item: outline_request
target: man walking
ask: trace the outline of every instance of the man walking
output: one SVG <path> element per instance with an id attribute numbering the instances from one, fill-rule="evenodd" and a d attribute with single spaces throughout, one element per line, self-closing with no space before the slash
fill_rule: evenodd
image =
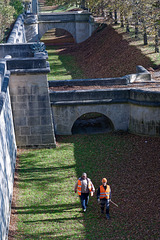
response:
<path id="1" fill-rule="evenodd" d="M 109 185 L 107 185 L 107 180 L 108 179 L 104 178 L 102 180 L 102 185 L 98 188 L 97 193 L 97 199 L 99 203 L 100 201 L 101 209 L 101 213 L 104 213 L 104 209 L 106 205 L 106 218 L 109 219 L 110 219 L 109 210 L 109 203 L 111 199 L 111 189 Z"/>
<path id="2" fill-rule="evenodd" d="M 92 182 L 88 177 L 87 179 L 87 174 L 85 173 L 83 173 L 81 177 L 78 180 L 75 185 L 74 192 L 75 190 L 75 194 L 77 191 L 80 198 L 83 211 L 86 212 L 86 209 L 88 205 L 89 199 L 89 193 L 90 193 L 92 197 L 95 190 L 94 186 Z"/>

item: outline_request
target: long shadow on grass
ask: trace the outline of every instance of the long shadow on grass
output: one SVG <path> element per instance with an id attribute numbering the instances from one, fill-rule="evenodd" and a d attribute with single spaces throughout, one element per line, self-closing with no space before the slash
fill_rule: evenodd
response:
<path id="1" fill-rule="evenodd" d="M 66 211 L 73 210 L 73 204 L 59 204 L 55 206 L 53 205 L 41 205 L 37 206 L 35 205 L 23 207 L 24 206 L 20 207 L 13 207 L 13 209 L 17 210 L 16 213 L 17 214 L 36 214 L 53 213 L 58 213 Z M 74 208 L 78 207 L 78 204 L 74 204 Z M 37 221 L 39 221 L 38 219 Z"/>
<path id="2" fill-rule="evenodd" d="M 109 134 L 100 134 L 96 135 L 77 135 L 69 137 L 61 137 L 58 139 L 62 142 L 70 142 L 74 143 L 74 155 L 76 163 L 76 168 L 77 178 L 81 176 L 82 172 L 86 172 L 93 182 L 96 189 L 101 185 L 101 179 L 105 176 L 108 180 L 108 184 L 111 185 L 112 193 L 112 200 L 117 203 L 119 207 L 110 204 L 111 221 L 107 221 L 104 215 L 100 213 L 100 207 L 97 202 L 96 196 L 90 197 L 89 207 L 84 215 L 84 224 L 86 232 L 86 239 L 100 239 L 105 240 L 126 239 L 130 240 L 134 239 L 138 240 L 145 239 L 159 239 L 159 231 L 157 227 L 158 226 L 159 218 L 157 213 L 158 201 L 158 187 L 159 179 L 157 169 L 159 169 L 159 152 L 157 152 L 157 147 L 160 143 L 160 138 L 151 138 L 130 135 L 130 134 L 123 135 Z M 146 149 L 146 143 L 148 144 Z"/>
<path id="3" fill-rule="evenodd" d="M 71 77 L 71 79 L 75 79 L 84 78 L 84 74 L 83 74 L 81 69 L 80 69 L 76 63 L 75 57 L 70 55 L 60 54 L 58 57 L 58 59 L 54 61 L 50 60 L 51 61 L 50 63 L 51 71 L 55 78 L 57 76 L 58 78 L 61 74 L 62 76 L 62 78 L 65 79 L 65 75 L 70 75 Z M 54 57 L 52 56 L 57 56 L 58 54 L 57 52 L 53 52 L 53 50 L 59 49 L 63 49 L 64 47 L 64 46 L 47 46 L 47 51 L 52 50 L 51 54 L 50 52 L 48 53 L 49 59 L 51 59 Z M 57 65 L 56 61 L 59 61 Z M 65 48 L 67 48 L 67 46 L 65 46 Z"/>

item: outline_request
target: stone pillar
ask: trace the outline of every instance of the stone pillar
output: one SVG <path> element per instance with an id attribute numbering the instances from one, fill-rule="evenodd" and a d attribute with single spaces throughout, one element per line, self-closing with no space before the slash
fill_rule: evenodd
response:
<path id="1" fill-rule="evenodd" d="M 32 12 L 33 14 L 37 14 L 38 12 L 38 0 L 32 0 Z"/>
<path id="2" fill-rule="evenodd" d="M 10 84 L 10 90 L 12 106 L 14 122 L 16 137 L 17 146 L 22 147 L 33 147 L 31 148 L 38 147 L 40 148 L 45 147 L 55 147 L 55 138 L 53 125 L 50 104 L 48 90 L 47 73 L 42 69 L 24 69 L 22 70 L 20 69 L 15 71 L 11 71 Z"/>
<path id="3" fill-rule="evenodd" d="M 79 14 L 75 14 L 75 22 L 76 38 L 76 43 L 79 43 L 84 41 L 88 38 L 89 38 L 90 35 L 89 30 L 89 21 L 90 13 L 77 13 Z"/>
<path id="4" fill-rule="evenodd" d="M 39 41 L 38 32 L 38 16 L 35 14 L 30 14 L 26 15 L 24 22 L 25 30 L 26 42 L 35 42 Z"/>

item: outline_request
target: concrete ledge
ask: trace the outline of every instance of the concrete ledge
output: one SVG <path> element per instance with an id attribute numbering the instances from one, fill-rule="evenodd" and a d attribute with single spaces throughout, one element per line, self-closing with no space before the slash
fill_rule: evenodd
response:
<path id="1" fill-rule="evenodd" d="M 48 81 L 49 85 L 49 87 L 67 86 L 93 86 L 98 85 L 102 86 L 111 85 L 127 85 L 128 83 L 128 79 L 124 77 L 120 77 L 122 78 L 105 78 L 89 79 L 78 79 L 70 80 L 54 81 Z"/>
<path id="2" fill-rule="evenodd" d="M 34 56 L 33 51 L 31 48 L 34 43 L 35 45 L 34 41 L 33 43 L 14 43 L 0 44 L 0 58 L 4 58 L 6 55 L 10 55 L 13 57 L 11 58 L 16 58 L 20 57 L 24 58 L 25 57 L 32 57 Z"/>
<path id="3" fill-rule="evenodd" d="M 46 74 L 50 72 L 50 68 L 46 67 L 48 68 L 39 68 L 35 69 L 37 68 L 33 69 L 16 69 L 10 70 L 11 74 L 22 75 L 33 74 L 37 75 L 35 74 Z"/>
<path id="4" fill-rule="evenodd" d="M 155 92 L 152 91 L 138 90 L 130 88 L 131 89 L 120 89 L 116 88 L 118 89 L 105 89 L 93 90 L 63 91 L 50 91 L 50 97 L 51 105 L 81 105 L 94 104 L 123 103 L 130 103 L 138 105 L 149 106 L 156 106 L 156 107 L 160 106 L 160 92 L 155 91 Z"/>
<path id="5" fill-rule="evenodd" d="M 88 79 L 80 79 L 56 81 L 49 81 L 49 87 L 68 86 L 93 86 L 97 85 L 101 86 L 114 85 L 125 85 L 130 84 L 134 82 L 146 82 L 151 81 L 151 75 L 145 68 L 141 66 L 137 66 L 136 69 L 137 73 L 136 74 L 132 74 L 117 78 L 106 78 Z"/>
<path id="6" fill-rule="evenodd" d="M 35 68 L 37 69 L 46 68 L 46 58 L 12 58 L 7 60 L 7 68 L 8 70 L 23 69 L 35 69 Z"/>
<path id="7" fill-rule="evenodd" d="M 97 90 L 90 90 L 66 91 L 54 91 L 56 92 L 50 91 L 50 100 L 51 102 L 64 101 L 80 101 L 95 100 L 97 101 L 105 99 L 128 99 L 130 94 L 128 89 L 103 89 Z"/>

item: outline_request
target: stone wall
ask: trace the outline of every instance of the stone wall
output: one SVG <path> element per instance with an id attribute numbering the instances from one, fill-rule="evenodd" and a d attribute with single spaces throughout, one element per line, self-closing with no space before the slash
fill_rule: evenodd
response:
<path id="1" fill-rule="evenodd" d="M 86 113 L 95 112 L 103 114 L 110 119 L 114 127 L 114 130 L 120 130 L 129 131 L 136 134 L 140 134 L 154 136 L 160 136 L 160 92 L 156 91 L 149 91 L 132 89 L 131 84 L 130 84 L 130 88 L 120 88 L 108 89 L 85 90 L 63 91 L 54 91 L 50 90 L 50 98 L 52 109 L 55 128 L 55 133 L 61 135 L 72 134 L 72 127 L 76 120 Z M 76 80 L 71 80 L 50 82 L 49 85 L 50 87 L 65 86 L 73 86 L 74 84 L 79 86 L 92 85 L 118 85 L 130 83 L 128 76 L 123 77 L 125 78 L 105 79 Z M 139 82 L 144 81 L 150 81 L 150 74 L 145 71 L 140 66 L 137 70 L 141 73 L 134 74 L 134 78 L 139 80 Z M 132 76 L 131 74 L 129 78 L 133 80 Z"/>
<path id="2" fill-rule="evenodd" d="M 24 26 L 24 19 L 23 15 L 19 15 L 19 16 L 16 21 L 12 31 L 8 39 L 7 43 L 25 43 L 26 41 L 25 31 Z"/>
<path id="3" fill-rule="evenodd" d="M 129 131 L 136 134 L 145 135 L 156 136 L 160 136 L 160 92 L 147 91 L 141 90 L 131 90 L 130 93 L 130 114 Z"/>
<path id="4" fill-rule="evenodd" d="M 8 89 L 9 81 L 9 72 L 5 70 L 5 61 L 1 61 L 0 64 L 1 83 L 0 100 L 0 207 L 0 239 L 3 240 L 7 239 L 9 224 L 11 205 L 12 196 L 13 188 L 14 175 L 16 159 L 16 144 L 14 130 L 12 114 L 12 111 L 10 102 L 9 87 Z"/>
<path id="5" fill-rule="evenodd" d="M 55 138 L 53 125 L 50 105 L 48 89 L 47 74 L 49 71 L 49 65 L 48 67 L 45 65 L 46 61 L 42 61 L 45 59 L 39 59 L 39 63 L 33 57 L 28 63 L 24 69 L 25 60 L 18 61 L 15 63 L 13 58 L 11 63 L 7 65 L 12 68 L 11 72 L 10 83 L 10 92 L 11 96 L 12 106 L 16 136 L 17 146 L 22 147 L 42 147 L 55 147 Z M 13 71 L 12 63 L 16 64 L 17 69 Z M 34 68 L 35 66 L 38 67 L 39 64 L 39 68 Z M 23 66 L 23 69 L 20 67 Z"/>

